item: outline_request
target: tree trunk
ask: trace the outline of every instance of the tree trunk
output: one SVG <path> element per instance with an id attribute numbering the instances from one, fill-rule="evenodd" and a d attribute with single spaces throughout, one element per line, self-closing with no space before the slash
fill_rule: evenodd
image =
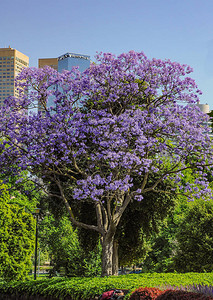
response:
<path id="1" fill-rule="evenodd" d="M 116 240 L 114 240 L 113 247 L 112 265 L 112 275 L 116 275 L 117 277 L 118 273 L 118 241 Z"/>
<path id="2" fill-rule="evenodd" d="M 103 237 L 102 250 L 102 272 L 101 276 L 110 276 L 113 274 L 112 271 L 112 265 L 113 249 L 114 239 L 114 235 L 105 234 L 107 235 Z"/>

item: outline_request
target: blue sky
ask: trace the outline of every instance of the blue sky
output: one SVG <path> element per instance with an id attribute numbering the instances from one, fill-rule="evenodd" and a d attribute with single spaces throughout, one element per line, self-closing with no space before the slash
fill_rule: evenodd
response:
<path id="1" fill-rule="evenodd" d="M 26 0 L 12 0 L 10 1 L 1 1 L 0 10 L 0 47 L 6 47 L 10 46 L 22 52 L 30 57 L 30 66 L 37 66 L 39 58 L 56 57 L 67 52 L 72 52 L 90 55 L 93 60 L 96 51 L 110 52 L 118 54 L 131 50 L 142 51 L 150 58 L 154 57 L 164 59 L 168 58 L 174 61 L 190 65 L 194 70 L 193 76 L 202 92 L 201 103 L 208 103 L 213 110 L 213 0 L 84 0 L 38 0 L 34 1 Z"/>

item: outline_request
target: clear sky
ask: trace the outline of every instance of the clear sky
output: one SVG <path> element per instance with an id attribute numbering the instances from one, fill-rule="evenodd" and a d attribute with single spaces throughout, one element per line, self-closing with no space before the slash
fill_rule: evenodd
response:
<path id="1" fill-rule="evenodd" d="M 96 51 L 110 52 L 118 54 L 131 50 L 142 51 L 150 58 L 168 59 L 190 65 L 194 70 L 193 76 L 202 92 L 201 103 L 208 103 L 213 110 L 213 0 L 84 0 L 1 0 L 0 11 L 0 48 L 10 46 L 22 52 L 30 57 L 30 66 L 38 66 L 38 58 L 57 57 L 67 52 L 71 52 L 90 55 L 93 60 Z"/>

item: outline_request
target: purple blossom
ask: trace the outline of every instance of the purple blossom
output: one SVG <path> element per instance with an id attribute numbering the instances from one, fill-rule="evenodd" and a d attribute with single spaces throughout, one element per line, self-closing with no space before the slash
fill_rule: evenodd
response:
<path id="1" fill-rule="evenodd" d="M 130 52 L 121 54 L 117 57 L 110 53 L 97 54 L 97 62 L 82 74 L 75 68 L 71 72 L 67 71 L 61 74 L 50 68 L 39 69 L 33 68 L 26 69 L 17 77 L 16 81 L 19 97 L 11 97 L 6 99 L 4 107 L 0 111 L 0 127 L 2 139 L 0 161 L 0 168 L 4 174 L 8 170 L 18 175 L 22 170 L 28 170 L 32 175 L 42 179 L 47 185 L 52 180 L 56 182 L 60 180 L 67 182 L 66 189 L 72 192 L 75 199 L 93 201 L 99 201 L 104 204 L 113 196 L 114 201 L 124 199 L 127 194 L 132 199 L 141 201 L 148 186 L 143 184 L 145 176 L 154 174 L 163 180 L 171 179 L 176 186 L 181 185 L 181 180 L 184 175 L 181 171 L 192 166 L 195 174 L 199 173 L 195 181 L 177 189 L 187 193 L 191 196 L 206 192 L 210 193 L 206 176 L 207 167 L 206 162 L 210 165 L 212 161 L 212 147 L 206 124 L 208 117 L 195 105 L 201 93 L 194 80 L 187 76 L 193 71 L 189 66 L 183 65 L 167 60 L 149 59 L 142 53 Z M 39 104 L 45 109 L 45 114 L 36 113 L 26 114 L 27 110 Z M 49 101 L 55 105 L 48 106 Z"/>

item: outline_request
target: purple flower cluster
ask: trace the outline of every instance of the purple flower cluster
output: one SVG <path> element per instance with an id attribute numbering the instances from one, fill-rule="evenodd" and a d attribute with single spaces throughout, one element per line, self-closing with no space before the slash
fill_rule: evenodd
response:
<path id="1" fill-rule="evenodd" d="M 195 174 L 199 172 L 199 178 L 195 181 L 186 185 L 183 192 L 196 196 L 201 193 L 210 193 L 206 179 L 206 171 L 212 163 L 212 145 L 205 125 L 208 119 L 195 104 L 201 93 L 193 80 L 187 76 L 192 72 L 192 68 L 168 60 L 164 61 L 155 59 L 149 60 L 144 54 L 131 51 L 117 57 L 109 53 L 96 55 L 97 62 L 82 74 L 75 68 L 71 72 L 67 71 L 59 73 L 50 68 L 38 69 L 33 68 L 25 69 L 17 78 L 16 82 L 20 97 L 10 97 L 5 101 L 5 105 L 0 112 L 0 128 L 2 140 L 0 147 L 0 169 L 4 172 L 9 169 L 16 175 L 23 170 L 28 170 L 30 174 L 42 179 L 46 183 L 54 180 L 57 184 L 60 180 L 67 183 L 76 199 L 108 203 L 114 201 L 122 205 L 127 197 L 141 201 L 145 193 L 151 190 L 158 190 L 158 184 L 163 180 L 170 179 L 177 184 L 183 175 L 182 171 L 188 168 L 193 168 Z M 44 113 L 36 113 L 26 114 L 27 110 L 37 106 L 42 107 Z M 151 185 L 146 185 L 151 174 L 156 174 L 157 180 Z M 50 98 L 53 105 L 48 105 Z"/>

